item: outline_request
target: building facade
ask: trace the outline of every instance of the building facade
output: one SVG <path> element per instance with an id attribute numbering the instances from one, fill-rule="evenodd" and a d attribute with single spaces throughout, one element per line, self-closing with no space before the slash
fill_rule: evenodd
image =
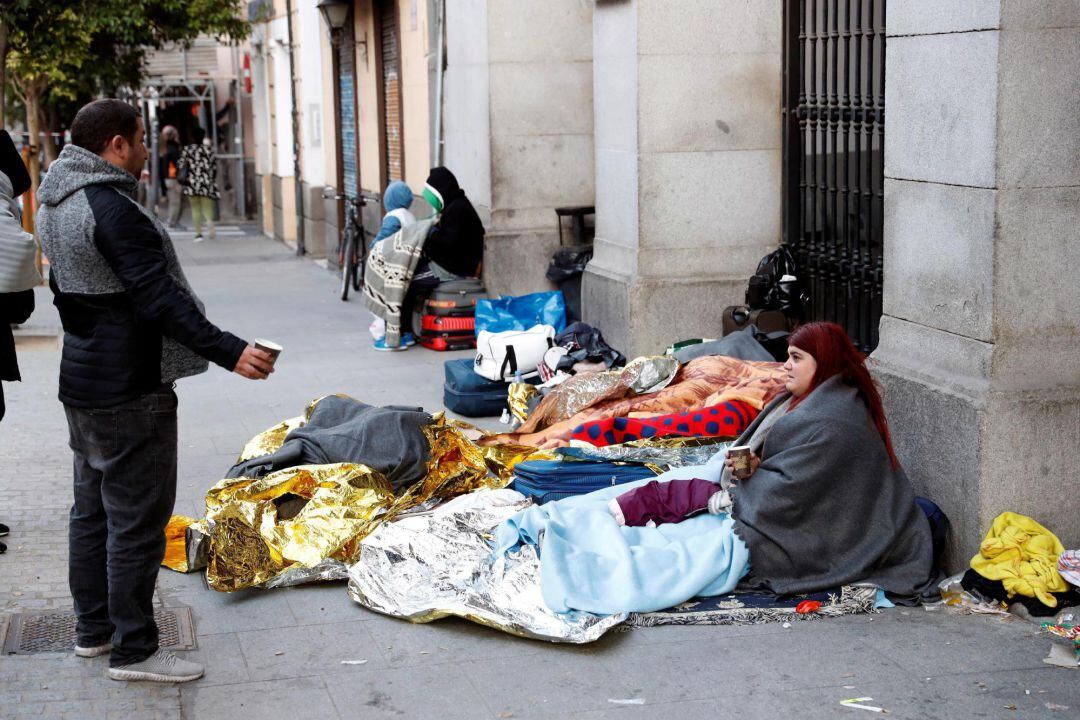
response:
<path id="1" fill-rule="evenodd" d="M 549 288 L 543 272 L 559 238 L 555 207 L 595 205 L 594 257 L 585 272 L 584 317 L 629 356 L 657 351 L 678 338 L 720 336 L 723 307 L 739 303 L 758 260 L 782 243 L 792 248 L 811 296 L 810 318 L 839 321 L 870 358 L 885 395 L 898 453 L 918 491 L 938 501 L 955 524 L 951 565 L 965 565 L 993 516 L 1007 509 L 1033 516 L 1059 532 L 1066 544 L 1080 542 L 1080 517 L 1069 502 L 1080 441 L 1080 324 L 1072 278 L 1080 262 L 1080 7 L 1073 1 L 961 0 L 944 4 L 925 0 L 549 0 L 541 4 L 507 0 L 356 0 L 344 30 L 332 33 L 315 9 L 293 2 L 292 57 L 286 59 L 289 2 L 276 0 L 264 21 L 255 95 L 266 98 L 258 156 L 268 233 L 289 242 L 302 232 L 309 253 L 332 255 L 340 234 L 341 203 L 322 199 L 323 189 L 378 198 L 390 179 L 405 179 L 418 194 L 430 165 L 445 164 L 455 172 L 488 228 L 484 274 L 489 291 L 516 294 Z M 298 161 L 293 162 L 290 101 L 297 96 Z M 366 225 L 378 225 L 378 208 L 369 205 Z"/>

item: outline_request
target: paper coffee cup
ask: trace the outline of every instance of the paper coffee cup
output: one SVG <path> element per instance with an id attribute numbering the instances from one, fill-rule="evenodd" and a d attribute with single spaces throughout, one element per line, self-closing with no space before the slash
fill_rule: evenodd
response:
<path id="1" fill-rule="evenodd" d="M 271 355 L 272 357 L 271 364 L 275 363 L 283 348 L 282 346 L 269 340 L 256 338 L 254 342 L 255 347 Z"/>
<path id="2" fill-rule="evenodd" d="M 736 446 L 728 448 L 727 455 L 733 462 L 732 467 L 732 475 L 739 479 L 746 479 L 752 474 L 750 461 L 751 451 L 750 446 Z"/>

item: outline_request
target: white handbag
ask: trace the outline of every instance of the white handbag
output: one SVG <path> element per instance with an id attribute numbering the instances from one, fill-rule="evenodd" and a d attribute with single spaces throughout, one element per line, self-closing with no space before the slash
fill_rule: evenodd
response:
<path id="1" fill-rule="evenodd" d="M 548 349 L 554 345 L 555 330 L 552 326 L 538 325 L 525 331 L 505 331 L 496 333 L 481 331 L 477 339 L 477 353 L 474 363 L 474 371 L 481 376 L 494 381 L 512 381 L 516 372 L 520 372 L 523 377 L 533 377 L 537 372 L 537 368 Z"/>

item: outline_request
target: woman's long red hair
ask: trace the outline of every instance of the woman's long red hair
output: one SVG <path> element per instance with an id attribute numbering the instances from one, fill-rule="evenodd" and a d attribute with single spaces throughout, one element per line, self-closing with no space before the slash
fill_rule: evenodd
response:
<path id="1" fill-rule="evenodd" d="M 799 348 L 813 357 L 817 365 L 810 387 L 804 398 L 830 377 L 839 374 L 845 383 L 856 388 L 867 408 L 870 416 L 882 439 L 894 468 L 899 468 L 900 464 L 894 450 L 880 394 L 866 366 L 865 356 L 856 349 L 841 326 L 833 323 L 813 322 L 801 326 L 789 336 L 788 345 Z M 802 398 L 795 398 L 791 407 L 795 407 Z"/>

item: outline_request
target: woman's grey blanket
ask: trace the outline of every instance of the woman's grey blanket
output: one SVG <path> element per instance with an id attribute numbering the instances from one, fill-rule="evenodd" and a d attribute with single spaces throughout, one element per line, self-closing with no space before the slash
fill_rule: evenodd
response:
<path id="1" fill-rule="evenodd" d="M 402 308 L 412 277 L 422 255 L 425 241 L 437 218 L 429 218 L 404 228 L 374 246 L 368 256 L 364 274 L 364 290 L 363 294 L 365 307 L 386 323 L 386 345 L 391 348 L 399 346 L 402 331 L 402 323 L 411 319 L 401 317 Z"/>
<path id="2" fill-rule="evenodd" d="M 287 435 L 281 448 L 272 454 L 238 463 L 229 470 L 226 477 L 260 477 L 275 471 L 300 465 L 348 462 L 363 464 L 385 475 L 396 491 L 424 477 L 430 453 L 429 443 L 421 429 L 433 420 L 422 408 L 392 406 L 374 407 L 347 397 L 330 396 L 316 404 L 308 423 Z"/>
<path id="3" fill-rule="evenodd" d="M 916 503 L 914 491 L 903 470 L 893 468 L 884 444 L 856 390 L 836 376 L 829 378 L 774 424 L 763 445 L 761 465 L 748 480 L 738 482 L 731 490 L 736 533 L 749 545 L 751 566 L 749 584 L 781 594 L 800 593 L 856 583 L 872 583 L 894 595 L 909 598 L 924 591 L 931 583 L 932 547 L 929 524 Z M 786 393 L 775 399 L 735 443 L 741 446 L 750 438 L 767 413 L 790 396 Z"/>

